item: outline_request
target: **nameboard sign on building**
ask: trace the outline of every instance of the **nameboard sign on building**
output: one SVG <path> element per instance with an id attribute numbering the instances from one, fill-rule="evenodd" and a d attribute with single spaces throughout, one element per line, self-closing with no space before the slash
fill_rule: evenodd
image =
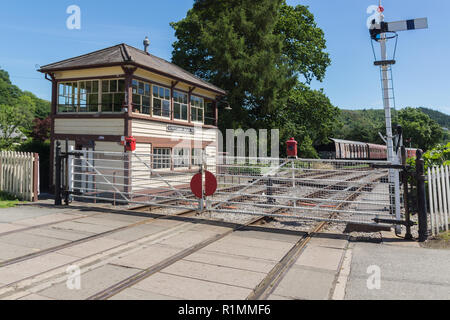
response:
<path id="1" fill-rule="evenodd" d="M 184 127 L 172 125 L 167 125 L 167 131 L 170 132 L 176 132 L 183 133 L 194 134 L 195 132 L 194 128 Z"/>

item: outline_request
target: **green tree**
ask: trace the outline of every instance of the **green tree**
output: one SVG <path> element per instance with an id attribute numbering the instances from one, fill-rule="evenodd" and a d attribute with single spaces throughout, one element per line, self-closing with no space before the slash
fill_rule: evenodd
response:
<path id="1" fill-rule="evenodd" d="M 399 111 L 397 116 L 394 120 L 394 122 L 403 127 L 403 134 L 405 139 L 412 138 L 412 146 L 426 151 L 433 148 L 435 146 L 442 140 L 444 133 L 443 129 L 435 121 L 418 109 L 408 107 Z"/>
<path id="2" fill-rule="evenodd" d="M 200 77 L 228 91 L 227 98 L 233 109 L 231 113 L 221 113 L 220 128 L 273 128 L 266 125 L 277 123 L 272 119 L 275 112 L 282 112 L 288 101 L 294 88 L 299 85 L 299 77 L 306 83 L 315 78 L 321 81 L 330 62 L 328 54 L 324 52 L 325 42 L 322 30 L 316 26 L 313 16 L 305 6 L 288 6 L 284 0 L 263 0 L 259 1 L 241 0 L 220 1 L 206 0 L 196 0 L 192 9 L 188 11 L 186 18 L 171 24 L 174 29 L 177 40 L 173 45 L 173 62 Z"/>
<path id="3" fill-rule="evenodd" d="M 20 90 L 17 86 L 13 85 L 10 79 L 8 72 L 4 70 L 0 69 L 0 105 L 4 105 L 15 106 L 19 104 L 23 105 L 23 103 L 30 102 L 27 108 L 33 108 L 34 112 L 30 117 L 35 118 L 45 119 L 50 113 L 50 102 L 48 101 L 37 98 L 33 93 L 26 91 Z M 30 99 L 22 98 L 24 97 L 29 97 Z"/>
<path id="4" fill-rule="evenodd" d="M 292 89 L 287 103 L 271 114 L 266 121 L 266 127 L 280 128 L 280 138 L 283 143 L 293 136 L 299 143 L 299 157 L 317 157 L 317 153 L 310 150 L 313 146 L 328 142 L 328 139 L 332 134 L 337 124 L 336 119 L 339 115 L 339 109 L 333 106 L 328 98 L 322 91 L 309 89 L 306 85 L 299 85 Z M 285 156 L 283 147 L 281 154 Z"/>
<path id="5" fill-rule="evenodd" d="M 18 98 L 22 95 L 22 93 L 20 89 L 16 86 L 12 84 L 9 77 L 9 73 L 4 70 L 0 69 L 0 105 L 3 104 L 12 105 L 16 103 Z"/>
<path id="6" fill-rule="evenodd" d="M 326 44 L 324 33 L 316 24 L 313 15 L 306 6 L 300 5 L 293 7 L 283 3 L 280 9 L 278 21 L 275 28 L 274 33 L 283 37 L 283 49 L 284 61 L 297 76 L 301 76 L 308 84 L 315 78 L 320 81 L 324 79 L 326 70 L 331 62 L 328 53 L 325 52 Z"/>
<path id="7" fill-rule="evenodd" d="M 15 106 L 6 105 L 4 104 L 0 105 L 0 126 L 1 134 L 0 139 L 2 148 L 10 148 L 14 143 L 19 141 L 18 137 L 14 137 L 14 134 L 20 131 L 23 132 L 28 132 L 31 130 L 34 111 L 35 105 L 31 98 L 27 96 L 21 96 Z"/>

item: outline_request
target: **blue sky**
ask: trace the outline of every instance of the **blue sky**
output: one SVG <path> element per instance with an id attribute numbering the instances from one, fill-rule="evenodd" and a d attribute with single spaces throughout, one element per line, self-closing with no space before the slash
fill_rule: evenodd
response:
<path id="1" fill-rule="evenodd" d="M 124 42 L 140 48 L 144 37 L 148 35 L 151 41 L 150 51 L 154 54 L 170 61 L 174 33 L 169 23 L 183 18 L 194 1 L 188 0 L 156 1 L 130 0 L 125 2 L 100 0 L 93 1 L 81 0 L 35 1 L 9 1 L 7 6 L 3 5 L 0 14 L 0 67 L 8 71 L 14 83 L 22 89 L 31 91 L 42 98 L 50 99 L 50 84 L 40 73 L 36 72 L 36 67 Z M 450 10 L 450 1 L 442 0 L 384 0 L 386 21 L 392 21 L 423 17 L 429 17 L 429 29 L 400 33 L 397 51 L 397 63 L 394 67 L 394 83 L 397 107 L 412 106 L 425 106 L 450 114 L 450 83 L 448 79 L 450 71 L 450 23 L 448 17 Z M 319 26 L 324 30 L 332 63 L 323 82 L 311 84 L 315 88 L 323 88 L 335 106 L 352 109 L 369 108 L 381 108 L 382 101 L 378 68 L 373 66 L 373 55 L 366 25 L 367 15 L 366 10 L 369 5 L 377 4 L 378 0 L 287 0 L 290 5 L 302 4 L 309 5 Z M 67 7 L 74 4 L 81 8 L 81 30 L 70 30 L 66 29 Z"/>

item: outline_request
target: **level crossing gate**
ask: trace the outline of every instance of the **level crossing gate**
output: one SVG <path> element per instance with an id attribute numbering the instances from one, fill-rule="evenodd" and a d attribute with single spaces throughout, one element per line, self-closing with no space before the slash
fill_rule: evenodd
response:
<path id="1" fill-rule="evenodd" d="M 150 154 L 106 152 L 88 150 L 71 150 L 65 153 L 57 149 L 56 174 L 57 203 L 76 201 L 92 203 L 107 202 L 119 206 L 142 206 L 175 208 L 215 212 L 232 215 L 250 215 L 318 221 L 372 225 L 406 225 L 405 213 L 400 220 L 394 214 L 396 205 L 392 186 L 389 180 L 389 170 L 396 170 L 387 162 L 343 160 L 287 159 L 262 158 L 214 157 L 205 155 L 179 156 Z M 207 169 L 217 177 L 218 189 L 214 195 L 200 199 L 196 198 L 189 187 L 192 176 Z"/>

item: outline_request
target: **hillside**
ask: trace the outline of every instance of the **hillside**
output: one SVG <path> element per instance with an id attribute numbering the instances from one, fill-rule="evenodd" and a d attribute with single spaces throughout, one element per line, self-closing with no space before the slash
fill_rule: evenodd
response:
<path id="1" fill-rule="evenodd" d="M 366 109 L 362 110 L 341 110 L 341 114 L 338 120 L 340 124 L 334 132 L 334 137 L 337 138 L 349 140 L 361 141 L 384 144 L 378 133 L 385 133 L 385 119 L 384 110 L 380 109 Z M 434 122 L 443 128 L 450 128 L 450 116 L 435 110 L 424 108 L 416 108 L 429 117 Z M 448 142 L 450 139 L 450 132 L 444 129 L 444 135 L 440 142 Z M 395 120 L 399 114 L 399 110 L 392 110 L 393 125 L 395 125 Z"/>
<path id="2" fill-rule="evenodd" d="M 432 119 L 442 126 L 443 128 L 447 128 L 450 129 L 450 115 L 448 115 L 439 111 L 434 110 L 422 107 L 419 107 L 421 108 L 417 108 L 426 114 Z"/>
<path id="3" fill-rule="evenodd" d="M 37 97 L 32 93 L 27 91 L 23 91 L 11 82 L 8 72 L 0 68 L 0 105 L 9 105 L 13 106 L 18 104 L 22 97 L 30 97 L 31 102 L 35 107 L 34 113 L 35 117 L 43 119 L 47 117 L 50 113 L 50 102 Z M 22 101 L 27 101 L 27 99 L 22 99 Z"/>

